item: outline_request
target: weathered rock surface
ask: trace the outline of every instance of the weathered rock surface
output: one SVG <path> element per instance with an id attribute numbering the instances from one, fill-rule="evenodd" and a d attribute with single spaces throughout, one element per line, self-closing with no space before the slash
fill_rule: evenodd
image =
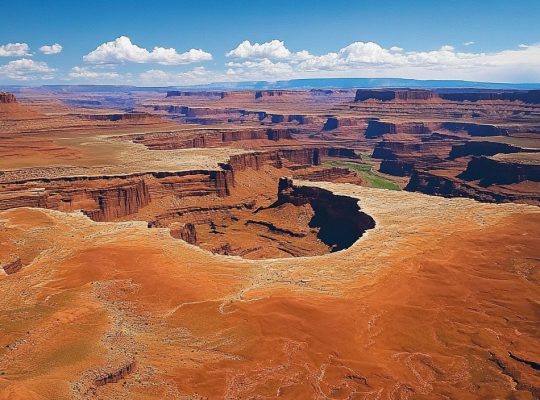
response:
<path id="1" fill-rule="evenodd" d="M 16 103 L 16 97 L 12 93 L 4 92 L 0 92 L 0 104 Z"/>

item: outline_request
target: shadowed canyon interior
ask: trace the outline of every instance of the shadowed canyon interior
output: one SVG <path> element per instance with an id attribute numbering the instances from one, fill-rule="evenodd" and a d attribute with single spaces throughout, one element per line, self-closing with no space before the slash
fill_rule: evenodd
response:
<path id="1" fill-rule="evenodd" d="M 0 399 L 177 398 L 309 398 L 358 399 L 500 398 L 535 399 L 540 395 L 538 314 L 540 273 L 540 91 L 460 89 L 346 89 L 227 91 L 77 86 L 43 86 L 0 94 Z"/>

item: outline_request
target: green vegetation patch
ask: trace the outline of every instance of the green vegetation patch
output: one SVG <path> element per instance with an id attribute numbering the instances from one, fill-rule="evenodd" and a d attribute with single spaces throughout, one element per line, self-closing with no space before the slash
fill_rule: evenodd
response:
<path id="1" fill-rule="evenodd" d="M 390 180 L 379 175 L 373 171 L 372 165 L 368 164 L 359 163 L 342 161 L 328 161 L 323 164 L 327 166 L 347 168 L 354 172 L 364 180 L 370 187 L 377 188 L 392 190 L 401 190 L 398 184 Z"/>

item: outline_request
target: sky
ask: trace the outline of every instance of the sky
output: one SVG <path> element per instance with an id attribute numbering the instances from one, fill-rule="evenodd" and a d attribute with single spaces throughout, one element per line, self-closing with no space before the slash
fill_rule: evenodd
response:
<path id="1" fill-rule="evenodd" d="M 260 80 L 271 81 L 304 78 L 343 77 L 437 79 L 456 79 L 487 82 L 539 83 L 540 76 L 540 0 L 534 0 L 440 0 L 436 1 L 412 0 L 350 0 L 298 0 L 148 1 L 0 0 L 0 84 L 25 85 L 58 84 L 118 84 L 148 86 L 182 85 Z"/>

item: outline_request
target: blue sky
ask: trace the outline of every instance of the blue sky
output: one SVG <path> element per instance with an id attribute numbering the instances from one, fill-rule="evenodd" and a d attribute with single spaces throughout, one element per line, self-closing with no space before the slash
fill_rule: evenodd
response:
<path id="1" fill-rule="evenodd" d="M 401 77 L 423 79 L 458 79 L 513 82 L 540 82 L 540 0 L 509 1 L 485 0 L 469 1 L 372 1 L 291 1 L 176 1 L 172 2 L 140 1 L 19 1 L 3 1 L 0 29 L 0 84 L 82 83 L 117 83 L 149 85 L 200 83 L 216 81 L 271 80 L 310 77 Z"/>

